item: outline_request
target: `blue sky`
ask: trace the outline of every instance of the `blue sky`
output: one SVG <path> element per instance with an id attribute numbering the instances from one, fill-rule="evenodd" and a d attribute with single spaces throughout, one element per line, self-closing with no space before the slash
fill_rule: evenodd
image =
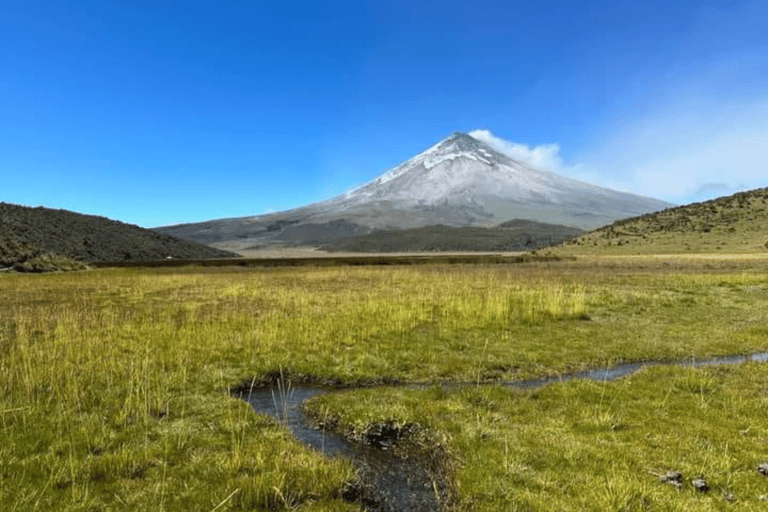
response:
<path id="1" fill-rule="evenodd" d="M 401 1 L 313 2 L 207 1 L 74 1 L 0 0 L 0 201 L 66 209 L 103 216 L 148 227 L 284 210 L 331 197 L 369 180 L 455 131 L 488 130 L 495 138 L 554 171 L 605 186 L 682 203 L 768 185 L 768 3 L 761 1 Z"/>

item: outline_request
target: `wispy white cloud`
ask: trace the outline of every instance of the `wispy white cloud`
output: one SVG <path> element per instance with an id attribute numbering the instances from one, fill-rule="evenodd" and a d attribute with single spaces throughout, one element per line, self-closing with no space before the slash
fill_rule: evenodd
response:
<path id="1" fill-rule="evenodd" d="M 532 146 L 525 144 L 506 140 L 495 135 L 488 130 L 478 130 L 467 133 L 472 137 L 489 145 L 498 151 L 514 159 L 528 164 L 538 169 L 547 170 L 588 183 L 620 191 L 632 192 L 630 183 L 605 174 L 593 166 L 588 166 L 575 162 L 566 163 L 560 154 L 560 145 L 555 143 Z"/>
<path id="2" fill-rule="evenodd" d="M 564 161 L 560 153 L 560 145 L 556 143 L 534 146 L 504 140 L 485 130 L 475 130 L 469 134 L 504 153 L 535 166 L 593 184 L 682 204 L 730 194 L 737 191 L 768 186 L 768 95 L 726 101 L 700 97 L 669 103 L 636 119 L 627 120 L 612 129 L 610 135 L 577 153 L 574 161 Z"/>
<path id="3" fill-rule="evenodd" d="M 768 57 L 765 51 L 765 22 L 768 18 L 765 2 L 749 0 L 727 5 L 702 7 L 677 47 L 673 48 L 661 63 L 667 63 L 648 76 L 639 76 L 633 86 L 646 92 L 634 99 L 629 95 L 625 104 L 614 112 L 596 113 L 595 121 L 602 125 L 585 127 L 591 138 L 581 147 L 573 147 L 567 139 L 559 141 L 567 149 L 561 153 L 559 144 L 533 146 L 505 141 L 484 130 L 476 130 L 472 135 L 513 156 L 535 165 L 590 183 L 679 203 L 701 200 L 730 194 L 737 191 L 768 186 L 768 87 L 764 79 L 768 70 Z M 692 51 L 703 47 L 707 53 Z"/>
<path id="4" fill-rule="evenodd" d="M 555 143 L 535 146 L 529 146 L 525 144 L 508 141 L 496 136 L 488 130 L 476 130 L 469 132 L 470 136 L 489 145 L 498 151 L 507 155 L 515 159 L 529 164 L 537 168 L 551 170 L 556 172 L 564 169 L 563 161 L 559 154 L 560 150 L 560 145 Z"/>
<path id="5" fill-rule="evenodd" d="M 768 186 L 768 97 L 759 97 L 748 100 L 716 101 L 711 99 L 682 102 L 646 115 L 640 119 L 627 123 L 587 155 L 582 155 L 583 170 L 594 180 L 621 184 L 632 192 L 680 203 L 725 195 L 741 190 Z"/>
<path id="6" fill-rule="evenodd" d="M 588 146 L 569 152 L 582 164 L 581 172 L 602 183 L 615 183 L 627 190 L 677 203 L 696 201 L 730 194 L 736 191 L 768 186 L 768 90 L 764 78 L 768 68 L 768 57 L 765 52 L 765 23 L 768 18 L 765 2 L 754 0 L 729 5 L 703 7 L 680 46 L 680 55 L 672 56 L 668 66 L 654 75 L 645 106 L 630 116 L 609 121 Z M 696 47 L 708 49 L 701 59 L 686 59 L 686 49 Z"/>

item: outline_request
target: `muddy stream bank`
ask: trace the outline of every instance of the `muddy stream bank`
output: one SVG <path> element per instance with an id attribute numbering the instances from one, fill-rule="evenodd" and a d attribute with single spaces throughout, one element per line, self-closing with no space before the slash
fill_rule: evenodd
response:
<path id="1" fill-rule="evenodd" d="M 342 392 L 357 388 L 349 387 L 344 388 L 290 383 L 289 377 L 269 386 L 240 388 L 237 395 L 250 403 L 256 412 L 271 416 L 288 429 L 297 439 L 327 457 L 346 457 L 352 461 L 359 475 L 359 481 L 346 487 L 342 493 L 344 499 L 361 504 L 365 510 L 383 512 L 440 511 L 456 497 L 450 482 L 433 471 L 418 457 L 405 458 L 395 453 L 393 446 L 408 434 L 384 424 L 360 441 L 351 440 L 333 431 L 320 428 L 303 412 L 302 403 L 321 394 Z M 533 388 L 576 379 L 588 379 L 598 381 L 611 381 L 632 374 L 644 366 L 671 365 L 686 367 L 699 367 L 741 363 L 749 361 L 768 362 L 768 352 L 680 362 L 649 362 L 626 364 L 586 371 L 565 376 L 521 381 L 480 384 L 516 388 Z M 432 383 L 403 384 L 404 387 L 418 389 L 436 385 L 451 389 L 477 385 L 477 383 Z"/>

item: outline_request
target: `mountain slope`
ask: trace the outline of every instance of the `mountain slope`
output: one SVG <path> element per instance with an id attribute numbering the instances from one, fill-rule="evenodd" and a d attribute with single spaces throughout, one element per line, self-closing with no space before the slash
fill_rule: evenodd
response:
<path id="1" fill-rule="evenodd" d="M 54 258 L 63 261 L 89 262 L 104 261 L 108 262 L 160 260 L 169 257 L 180 259 L 199 259 L 237 256 L 232 253 L 162 234 L 146 229 L 101 217 L 41 207 L 34 208 L 0 202 L 0 268 L 15 267 L 21 270 L 40 270 L 45 268 L 32 262 Z"/>
<path id="2" fill-rule="evenodd" d="M 711 200 L 672 208 L 659 212 L 622 220 L 580 236 L 564 244 L 559 250 L 583 253 L 717 253 L 768 253 L 768 188 L 761 188 Z"/>
<path id="3" fill-rule="evenodd" d="M 662 209 L 672 205 L 654 199 L 623 193 L 584 183 L 532 167 L 509 157 L 467 134 L 456 133 L 359 188 L 326 201 L 279 213 L 155 228 L 161 232 L 201 242 L 234 249 L 257 245 L 307 245 L 334 241 L 344 237 L 364 235 L 374 230 L 398 230 L 437 225 L 453 227 L 491 227 L 508 220 L 519 219 L 590 229 L 624 218 Z"/>
<path id="4" fill-rule="evenodd" d="M 557 244 L 583 233 L 581 229 L 516 219 L 492 228 L 476 227 L 451 227 L 439 225 L 401 230 L 378 230 L 367 234 L 341 239 L 320 247 L 320 249 L 331 252 L 339 251 L 354 252 L 421 252 L 444 251 L 528 251 Z"/>

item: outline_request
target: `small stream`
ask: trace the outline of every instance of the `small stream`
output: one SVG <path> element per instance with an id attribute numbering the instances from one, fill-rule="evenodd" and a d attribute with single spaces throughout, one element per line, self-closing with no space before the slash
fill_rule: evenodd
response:
<path id="1" fill-rule="evenodd" d="M 288 389 L 260 388 L 243 393 L 243 398 L 247 400 L 257 412 L 272 416 L 289 429 L 297 439 L 328 457 L 341 456 L 351 459 L 358 472 L 362 486 L 345 491 L 345 498 L 362 503 L 366 510 L 386 512 L 411 511 L 441 511 L 440 504 L 447 499 L 447 491 L 441 483 L 433 480 L 427 471 L 414 462 L 395 456 L 386 441 L 373 444 L 352 441 L 336 433 L 314 427 L 302 411 L 301 403 L 315 396 L 340 390 L 331 388 L 291 385 Z"/>
<path id="2" fill-rule="evenodd" d="M 315 427 L 303 413 L 301 406 L 306 400 L 321 394 L 344 391 L 336 388 L 302 385 L 291 385 L 286 389 L 279 387 L 256 388 L 242 392 L 242 398 L 248 401 L 256 412 L 272 416 L 281 424 L 288 428 L 297 439 L 328 457 L 342 456 L 350 459 L 357 469 L 362 485 L 345 493 L 345 497 L 360 503 L 369 511 L 382 512 L 440 511 L 449 494 L 444 482 L 438 481 L 416 462 L 395 456 L 387 442 L 369 443 L 352 441 L 338 434 Z M 672 363 L 648 362 L 626 364 L 586 371 L 564 376 L 523 381 L 492 383 L 488 385 L 516 388 L 533 388 L 576 379 L 588 379 L 598 381 L 612 381 L 634 373 L 644 366 L 671 365 L 686 367 L 700 367 L 742 363 L 747 361 L 768 362 L 768 352 Z M 442 383 L 445 388 L 453 388 L 476 385 L 476 383 L 452 383 Z M 423 388 L 431 384 L 422 383 L 406 385 L 413 388 Z"/>

